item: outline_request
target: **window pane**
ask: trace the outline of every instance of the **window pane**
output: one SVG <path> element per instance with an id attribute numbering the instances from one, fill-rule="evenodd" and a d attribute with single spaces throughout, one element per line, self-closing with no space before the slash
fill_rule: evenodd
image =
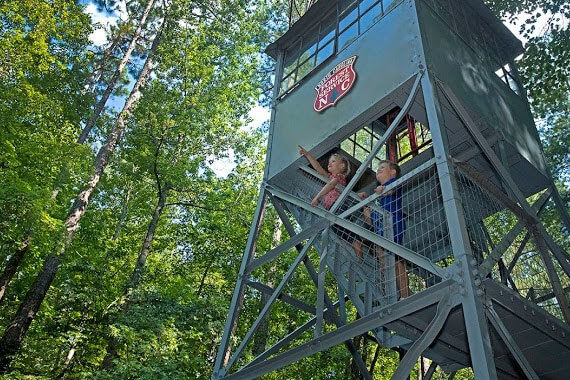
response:
<path id="1" fill-rule="evenodd" d="M 335 33 L 336 25 L 336 12 L 331 12 L 325 19 L 321 24 L 321 28 L 319 36 L 319 50 L 323 46 L 334 37 Z"/>
<path id="2" fill-rule="evenodd" d="M 342 31 L 356 19 L 358 15 L 358 10 L 356 4 L 354 4 L 346 10 L 345 13 L 341 14 L 339 18 L 339 32 Z"/>
<path id="3" fill-rule="evenodd" d="M 316 50 L 317 46 L 318 36 L 318 26 L 316 26 L 303 36 L 303 40 L 301 52 L 300 57 L 300 61 L 304 61 L 308 57 L 314 54 Z"/>
<path id="4" fill-rule="evenodd" d="M 383 9 L 384 13 L 386 13 L 390 11 L 399 1 L 400 0 L 383 0 Z"/>
<path id="5" fill-rule="evenodd" d="M 365 13 L 372 5 L 378 2 L 378 0 L 362 0 L 360 3 L 360 13 L 361 15 Z M 377 3 L 378 7 L 380 7 L 379 3 L 378 5 Z"/>
<path id="6" fill-rule="evenodd" d="M 313 56 L 309 58 L 309 59 L 302 63 L 300 63 L 299 68 L 297 72 L 297 81 L 301 80 L 304 77 L 309 73 L 310 73 L 315 66 L 315 56 Z"/>
<path id="7" fill-rule="evenodd" d="M 292 73 L 292 74 L 282 80 L 284 81 L 281 82 L 280 93 L 281 94 L 283 94 L 285 92 L 294 84 L 295 80 L 295 72 Z"/>
<path id="8" fill-rule="evenodd" d="M 361 33 L 362 33 L 372 26 L 374 22 L 378 20 L 380 18 L 381 14 L 381 10 L 379 5 L 376 5 L 371 9 L 363 15 L 361 16 L 360 23 L 360 27 Z"/>
<path id="9" fill-rule="evenodd" d="M 296 67 L 298 55 L 299 53 L 300 41 L 295 43 L 295 44 L 285 51 L 283 76 L 286 76 L 293 71 Z"/>
<path id="10" fill-rule="evenodd" d="M 328 58 L 329 57 L 334 53 L 334 41 L 331 41 L 318 52 L 317 55 L 316 65 L 318 65 Z"/>
<path id="11" fill-rule="evenodd" d="M 351 42 L 357 37 L 358 37 L 358 24 L 357 22 L 347 29 L 341 34 L 339 36 L 338 42 L 338 46 L 339 50 Z"/>
<path id="12" fill-rule="evenodd" d="M 343 14 L 344 11 L 355 4 L 355 0 L 340 0 L 339 3 L 339 14 Z"/>

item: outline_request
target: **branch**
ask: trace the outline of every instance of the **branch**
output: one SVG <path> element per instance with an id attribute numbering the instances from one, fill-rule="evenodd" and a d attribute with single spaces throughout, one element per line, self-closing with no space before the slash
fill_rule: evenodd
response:
<path id="1" fill-rule="evenodd" d="M 173 203 L 169 203 L 165 205 L 168 206 L 174 206 L 172 205 L 181 206 L 185 206 L 202 209 L 210 211 L 225 211 L 224 209 L 212 208 L 196 204 L 192 202 L 175 202 Z"/>

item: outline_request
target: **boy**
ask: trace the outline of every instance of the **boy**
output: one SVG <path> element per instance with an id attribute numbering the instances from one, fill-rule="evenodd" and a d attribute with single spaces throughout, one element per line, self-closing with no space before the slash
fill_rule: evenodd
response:
<path id="1" fill-rule="evenodd" d="M 396 180 L 400 175 L 400 167 L 396 164 L 390 161 L 385 160 L 380 162 L 376 174 L 376 178 L 380 184 L 374 191 L 381 196 L 376 202 L 380 206 L 392 214 L 393 234 L 393 241 L 402 246 L 405 229 L 405 223 L 402 208 L 402 192 L 401 188 L 394 189 L 384 194 L 385 188 Z M 395 267 L 397 287 L 399 291 L 400 298 L 405 298 L 409 296 L 409 290 L 408 279 L 405 267 L 405 262 L 396 255 L 396 262 Z M 381 213 L 375 211 L 371 211 L 368 207 L 364 209 L 364 217 L 366 222 L 373 227 L 375 233 L 384 237 L 383 219 Z M 383 261 L 384 251 L 382 247 L 376 246 L 375 253 L 382 267 Z M 367 197 L 367 193 L 359 193 L 359 196 L 363 199 Z"/>

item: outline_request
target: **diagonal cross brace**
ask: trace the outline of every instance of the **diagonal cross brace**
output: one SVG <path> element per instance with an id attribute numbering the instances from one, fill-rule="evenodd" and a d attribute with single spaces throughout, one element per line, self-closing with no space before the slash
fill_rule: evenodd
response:
<path id="1" fill-rule="evenodd" d="M 406 102 L 398 114 L 384 134 L 373 147 L 368 155 L 357 170 L 351 180 L 332 206 L 329 212 L 334 213 L 344 201 L 349 193 L 367 168 L 386 141 L 392 134 L 404 116 L 405 116 L 412 104 L 420 87 L 420 83 L 424 73 L 424 70 L 422 70 L 416 74 L 416 78 Z"/>
<path id="2" fill-rule="evenodd" d="M 459 301 L 452 302 L 451 294 L 446 294 L 438 303 L 436 314 L 419 338 L 414 342 L 401 361 L 398 367 L 392 376 L 392 379 L 397 380 L 403 380 L 407 378 L 421 354 L 434 340 L 440 332 L 452 308 L 459 304 Z"/>
<path id="3" fill-rule="evenodd" d="M 346 323 L 346 319 L 339 318 L 327 293 L 323 290 L 324 301 L 328 307 L 321 312 L 329 322 L 331 320 L 338 328 Z M 353 342 L 350 340 L 346 340 L 345 344 L 362 374 L 367 380 L 371 380 L 372 377 Z M 293 227 L 284 211 L 280 201 L 269 194 L 269 196 L 278 214 L 290 236 L 294 236 L 295 232 Z M 315 285 L 318 285 L 318 276 L 308 256 L 305 256 L 304 261 L 303 261 L 307 270 Z M 339 297 L 340 307 L 344 309 L 344 299 Z M 302 248 L 302 245 L 295 245 L 296 248 L 299 252 Z M 317 323 L 320 315 L 315 316 L 315 323 Z M 328 317 L 327 314 L 331 314 Z"/>
<path id="4" fill-rule="evenodd" d="M 281 293 L 282 290 L 292 276 L 297 267 L 305 257 L 309 248 L 311 247 L 316 237 L 317 236 L 313 236 L 301 251 L 293 263 L 292 263 L 287 272 L 271 296 L 267 301 L 264 307 L 253 324 L 228 362 L 227 366 L 219 371 L 223 374 L 227 373 L 227 371 L 237 359 L 259 326 L 262 320 L 273 305 L 274 302 Z"/>
<path id="5" fill-rule="evenodd" d="M 243 369 L 226 377 L 227 380 L 239 379 L 243 380 L 254 379 L 270 371 L 279 369 L 300 359 L 327 349 L 380 326 L 388 324 L 414 312 L 421 310 L 439 301 L 447 294 L 458 292 L 450 279 L 433 286 L 419 295 L 415 295 L 405 299 L 394 305 L 387 306 L 347 325 L 340 327 L 335 330 L 260 363 Z"/>
<path id="6" fill-rule="evenodd" d="M 521 350 L 516 343 L 506 327 L 492 306 L 487 308 L 487 317 L 509 350 L 513 355 L 515 359 L 529 380 L 538 380 L 539 378 L 528 361 L 524 356 Z"/>
<path id="7" fill-rule="evenodd" d="M 516 238 L 524 229 L 523 223 L 519 221 L 501 240 L 483 262 L 479 265 L 479 271 L 482 278 L 486 277 L 491 271 L 493 267 L 499 260 L 508 247 L 513 243 Z M 550 191 L 545 191 L 538 200 L 534 203 L 533 208 L 538 212 L 546 203 L 549 199 L 550 195 Z"/>
<path id="8" fill-rule="evenodd" d="M 547 245 L 563 268 L 566 274 L 570 277 L 570 262 L 569 255 L 560 247 L 553 240 L 538 220 L 536 213 L 532 208 L 510 175 L 508 171 L 501 162 L 478 129 L 466 110 L 451 89 L 441 81 L 436 79 L 439 87 L 445 96 L 457 113 L 471 135 L 477 143 L 489 161 L 517 199 L 521 208 L 525 211 L 527 215 L 521 215 L 522 219 L 533 218 L 528 221 L 535 225 L 538 233 L 543 237 Z M 512 210 L 518 215 L 519 211 Z"/>
<path id="9" fill-rule="evenodd" d="M 374 243 L 412 263 L 417 265 L 441 278 L 445 278 L 446 269 L 441 268 L 424 257 L 411 250 L 355 224 L 344 219 L 344 216 L 348 213 L 346 211 L 337 216 L 328 211 L 318 208 L 312 206 L 303 200 L 271 186 L 267 186 L 267 190 L 275 196 L 279 198 L 303 208 L 331 222 L 347 229 Z"/>

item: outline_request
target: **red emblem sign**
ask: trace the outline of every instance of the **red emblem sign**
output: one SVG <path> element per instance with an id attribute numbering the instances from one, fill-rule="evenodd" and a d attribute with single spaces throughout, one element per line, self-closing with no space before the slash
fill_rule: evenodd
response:
<path id="1" fill-rule="evenodd" d="M 342 61 L 331 70 L 325 76 L 318 84 L 315 88 L 317 93 L 314 105 L 314 109 L 316 112 L 320 112 L 329 107 L 335 105 L 337 101 L 347 93 L 355 82 L 356 76 L 353 66 L 357 56 L 353 56 Z"/>

